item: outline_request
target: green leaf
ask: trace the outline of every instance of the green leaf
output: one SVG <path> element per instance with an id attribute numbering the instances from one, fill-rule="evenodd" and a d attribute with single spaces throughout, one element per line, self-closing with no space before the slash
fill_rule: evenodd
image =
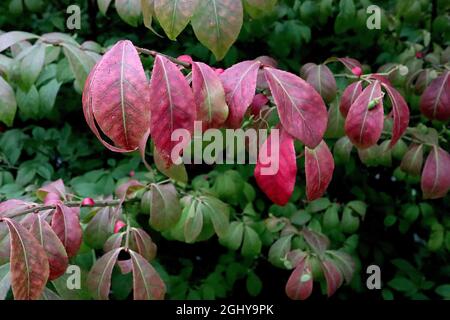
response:
<path id="1" fill-rule="evenodd" d="M 193 243 L 201 233 L 203 226 L 203 213 L 199 210 L 197 201 L 192 201 L 189 209 L 184 228 L 185 239 L 187 243 Z"/>
<path id="2" fill-rule="evenodd" d="M 261 279 L 252 271 L 250 272 L 249 273 L 246 282 L 246 286 L 247 290 L 250 295 L 251 296 L 255 297 L 259 295 L 262 289 L 263 284 L 262 283 Z"/>
<path id="3" fill-rule="evenodd" d="M 154 12 L 161 26 L 164 30 L 168 37 L 172 40 L 176 40 L 177 36 L 183 31 L 189 22 L 197 7 L 198 0 L 154 0 Z"/>
<path id="4" fill-rule="evenodd" d="M 288 253 L 291 249 L 291 242 L 293 235 L 294 234 L 291 234 L 286 236 L 282 236 L 273 243 L 269 250 L 268 257 L 269 262 L 276 266 L 280 268 L 285 268 L 284 260 L 285 260 Z"/>
<path id="5" fill-rule="evenodd" d="M 307 211 L 313 213 L 319 212 L 324 210 L 328 208 L 331 204 L 330 200 L 327 198 L 320 198 L 310 202 L 306 208 Z"/>
<path id="6" fill-rule="evenodd" d="M 110 4 L 112 0 L 97 0 L 98 8 L 99 6 L 99 11 L 104 15 L 106 15 L 107 10 L 110 5 Z"/>
<path id="7" fill-rule="evenodd" d="M 34 178 L 36 174 L 36 168 L 28 162 L 29 163 L 25 162 L 19 167 L 16 179 L 16 183 L 22 186 L 24 186 L 31 182 Z"/>
<path id="8" fill-rule="evenodd" d="M 69 63 L 71 70 L 75 77 L 75 85 L 80 91 L 84 88 L 84 84 L 90 71 L 95 64 L 95 60 L 91 56 L 87 55 L 84 51 L 73 45 L 65 43 L 62 43 L 63 51 Z"/>
<path id="9" fill-rule="evenodd" d="M 132 26 L 137 27 L 138 24 L 140 19 L 141 13 L 141 5 L 140 1 L 134 0 L 115 0 L 115 6 L 118 14 L 122 20 L 123 20 L 127 23 Z"/>
<path id="10" fill-rule="evenodd" d="M 17 43 L 25 40 L 38 38 L 38 36 L 31 33 L 19 31 L 11 31 L 0 35 L 0 53 L 4 50 Z"/>
<path id="11" fill-rule="evenodd" d="M 274 10 L 278 0 L 243 0 L 244 7 L 246 12 L 253 18 L 255 19 L 263 17 L 272 13 Z"/>
<path id="12" fill-rule="evenodd" d="M 8 294 L 11 284 L 11 280 L 10 265 L 8 262 L 7 264 L 1 265 L 0 268 L 0 300 L 5 300 L 7 294 Z"/>
<path id="13" fill-rule="evenodd" d="M 27 51 L 26 55 L 22 59 L 20 65 L 21 84 L 22 84 L 24 89 L 27 90 L 34 84 L 42 70 L 44 65 L 45 57 L 45 45 L 41 43 L 37 43 Z"/>
<path id="14" fill-rule="evenodd" d="M 40 108 L 43 113 L 47 114 L 51 112 L 54 106 L 57 94 L 60 88 L 61 84 L 62 83 L 58 82 L 55 78 L 39 89 L 40 104 Z"/>
<path id="15" fill-rule="evenodd" d="M 243 256 L 250 257 L 254 257 L 258 255 L 261 251 L 262 243 L 259 236 L 254 229 L 248 226 L 245 226 L 244 233 L 244 238 L 242 247 L 241 252 Z"/>
<path id="16" fill-rule="evenodd" d="M 227 233 L 223 239 L 223 243 L 229 248 L 233 250 L 237 250 L 241 246 L 243 237 L 244 229 L 243 223 L 242 222 L 232 221 L 228 229 Z"/>
<path id="17" fill-rule="evenodd" d="M 242 27 L 243 19 L 243 9 L 241 0 L 201 0 L 191 22 L 195 34 L 199 41 L 214 53 L 217 60 L 222 60 L 231 46 L 236 40 Z"/>
<path id="18" fill-rule="evenodd" d="M 357 213 L 362 217 L 364 217 L 366 213 L 367 207 L 367 206 L 363 201 L 355 200 L 347 203 L 347 206 L 353 210 Z"/>
<path id="19" fill-rule="evenodd" d="M 339 225 L 339 215 L 338 213 L 339 209 L 339 205 L 335 203 L 334 203 L 329 207 L 328 207 L 323 216 L 323 224 L 324 228 L 328 230 L 332 230 L 338 227 Z"/>
<path id="20" fill-rule="evenodd" d="M 344 124 L 345 120 L 340 111 L 337 103 L 333 102 L 332 104 L 331 102 L 328 112 L 328 120 L 327 129 L 325 133 L 325 137 L 328 138 L 339 138 L 345 135 Z"/>
<path id="21" fill-rule="evenodd" d="M 4 123 L 8 126 L 12 126 L 13 122 L 16 112 L 17 108 L 17 104 L 14 92 L 11 86 L 0 76 L 0 121 Z"/>
<path id="22" fill-rule="evenodd" d="M 179 201 L 177 192 L 173 184 L 165 184 L 161 185 L 153 184 L 151 186 L 151 200 L 150 225 L 154 228 L 159 231 L 165 230 L 175 225 L 177 222 L 181 214 L 181 209 Z"/>
<path id="23" fill-rule="evenodd" d="M 435 290 L 435 292 L 440 295 L 446 299 L 450 299 L 450 284 L 439 285 Z"/>
<path id="24" fill-rule="evenodd" d="M 199 203 L 199 206 L 203 212 L 203 215 L 207 215 L 211 220 L 213 224 L 214 229 L 216 233 L 220 238 L 225 236 L 229 226 L 229 208 L 227 204 L 213 197 L 209 196 L 205 196 L 200 198 L 201 203 Z"/>
<path id="25" fill-rule="evenodd" d="M 417 289 L 414 283 L 410 280 L 404 277 L 395 277 L 395 278 L 388 282 L 388 285 L 394 289 L 398 291 L 404 292 L 410 294 L 412 294 L 417 291 Z"/>
<path id="26" fill-rule="evenodd" d="M 24 92 L 19 88 L 16 95 L 19 112 L 20 117 L 25 120 L 32 119 L 38 119 L 40 115 L 39 112 L 40 107 L 39 104 L 39 93 L 35 85 L 33 85 L 28 92 Z"/>

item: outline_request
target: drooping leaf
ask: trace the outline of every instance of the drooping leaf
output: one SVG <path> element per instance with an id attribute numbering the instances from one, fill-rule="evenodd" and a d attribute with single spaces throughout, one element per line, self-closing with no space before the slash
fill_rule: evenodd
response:
<path id="1" fill-rule="evenodd" d="M 423 163 L 423 144 L 411 144 L 408 150 L 404 155 L 400 165 L 400 167 L 403 171 L 416 176 L 420 175 Z"/>
<path id="2" fill-rule="evenodd" d="M 151 136 L 156 148 L 166 163 L 171 164 L 176 159 L 171 159 L 172 150 L 178 143 L 178 141 L 172 141 L 171 137 L 173 132 L 178 129 L 184 129 L 192 135 L 194 128 L 194 122 L 196 117 L 194 97 L 192 91 L 183 75 L 177 66 L 172 62 L 163 56 L 158 55 L 155 60 L 150 86 L 150 93 L 151 129 Z M 190 141 L 183 141 L 186 143 Z"/>
<path id="3" fill-rule="evenodd" d="M 61 199 L 66 200 L 66 191 L 64 183 L 62 179 L 59 179 L 55 181 L 45 185 L 38 189 L 36 192 L 37 197 L 41 200 L 44 200 L 46 196 L 48 193 L 52 193 L 57 194 L 60 198 Z"/>
<path id="4" fill-rule="evenodd" d="M 319 257 L 323 255 L 330 244 L 329 239 L 324 235 L 314 231 L 307 228 L 304 228 L 302 231 L 304 238 L 307 243 L 314 251 Z"/>
<path id="5" fill-rule="evenodd" d="M 197 7 L 198 0 L 154 0 L 154 12 L 158 20 L 168 37 L 172 40 L 176 40 L 177 36 L 183 31 L 189 22 Z"/>
<path id="6" fill-rule="evenodd" d="M 10 239 L 9 232 L 8 228 L 6 224 L 0 223 L 0 265 L 2 265 L 8 263 L 10 259 Z"/>
<path id="7" fill-rule="evenodd" d="M 42 70 L 44 65 L 45 57 L 45 45 L 41 43 L 36 43 L 21 60 L 20 67 L 21 83 L 26 90 L 27 90 L 34 84 Z"/>
<path id="8" fill-rule="evenodd" d="M 268 257 L 269 261 L 274 265 L 278 267 L 284 267 L 284 260 L 291 249 L 291 242 L 293 235 L 294 234 L 289 234 L 291 235 L 286 235 L 281 237 L 275 241 L 272 245 L 269 250 Z"/>
<path id="9" fill-rule="evenodd" d="M 184 235 L 186 243 L 193 243 L 198 237 L 201 234 L 204 222 L 202 211 L 198 210 L 198 201 L 192 201 L 189 207 L 188 213 L 184 225 Z"/>
<path id="10" fill-rule="evenodd" d="M 336 102 L 334 100 L 330 105 L 328 111 L 328 118 L 327 129 L 325 133 L 325 137 L 328 138 L 339 138 L 345 135 L 344 125 L 345 123 L 345 119 L 342 115 Z"/>
<path id="11" fill-rule="evenodd" d="M 175 164 L 167 163 L 162 157 L 156 148 L 154 148 L 153 155 L 154 162 L 157 169 L 162 173 L 168 177 L 182 183 L 187 183 L 188 179 L 187 172 L 184 163 L 179 164 Z"/>
<path id="12" fill-rule="evenodd" d="M 444 197 L 450 188 L 450 154 L 443 149 L 434 145 L 425 162 L 421 178 L 421 187 L 424 199 L 434 199 Z"/>
<path id="13" fill-rule="evenodd" d="M 373 145 L 377 142 L 381 135 L 383 127 L 384 114 L 381 87 L 379 81 L 375 81 L 364 89 L 351 106 L 346 118 L 345 127 L 346 134 L 355 146 L 362 149 L 367 148 Z M 372 108 L 368 108 L 370 103 L 376 103 Z"/>
<path id="14" fill-rule="evenodd" d="M 17 109 L 17 104 L 15 95 L 13 90 L 9 84 L 0 76 L 0 122 L 2 122 L 8 126 L 12 126 L 15 116 Z"/>
<path id="15" fill-rule="evenodd" d="M 355 269 L 355 263 L 352 258 L 348 253 L 341 251 L 337 251 L 331 250 L 327 252 L 332 256 L 333 261 L 340 271 L 345 280 L 346 283 L 349 284 L 351 283 Z"/>
<path id="16" fill-rule="evenodd" d="M 392 107 L 393 124 L 392 133 L 392 137 L 390 143 L 390 147 L 394 146 L 404 133 L 408 127 L 409 121 L 409 114 L 410 114 L 408 106 L 405 100 L 396 89 L 391 86 L 384 84 L 382 84 L 388 94 L 391 101 Z"/>
<path id="17" fill-rule="evenodd" d="M 340 58 L 336 58 L 337 60 L 338 61 L 342 63 L 349 71 L 353 71 L 351 70 L 356 67 L 362 68 L 362 67 L 361 63 L 357 60 L 353 58 L 346 57 L 342 57 Z"/>
<path id="18" fill-rule="evenodd" d="M 362 93 L 362 81 L 357 81 L 347 86 L 342 95 L 340 104 L 339 108 L 341 113 L 344 117 L 346 117 L 351 106 L 359 95 Z"/>
<path id="19" fill-rule="evenodd" d="M 132 262 L 133 276 L 133 296 L 134 300 L 160 300 L 164 299 L 166 288 L 164 283 L 157 272 L 146 259 L 134 251 L 130 250 L 129 252 L 131 257 Z"/>
<path id="20" fill-rule="evenodd" d="M 324 194 L 328 186 L 331 181 L 334 169 L 334 159 L 325 141 L 322 141 L 315 149 L 311 149 L 305 146 L 305 163 L 306 185 L 306 189 L 307 197 L 309 201 L 319 198 Z"/>
<path id="21" fill-rule="evenodd" d="M 450 117 L 450 72 L 448 70 L 431 82 L 422 95 L 420 101 L 420 110 L 427 118 L 432 119 L 436 119 L 442 121 L 447 121 Z"/>
<path id="22" fill-rule="evenodd" d="M 62 43 L 63 51 L 69 63 L 70 68 L 72 72 L 75 77 L 75 84 L 77 88 L 81 91 L 83 88 L 88 77 L 90 70 L 95 66 L 95 60 L 84 51 L 72 44 Z"/>
<path id="23" fill-rule="evenodd" d="M 97 260 L 89 273 L 87 280 L 87 284 L 88 288 L 94 299 L 103 300 L 108 300 L 111 284 L 111 277 L 114 266 L 116 264 L 117 260 L 119 254 L 123 248 L 118 248 L 104 254 L 101 258 Z"/>
<path id="24" fill-rule="evenodd" d="M 76 255 L 81 245 L 82 239 L 82 230 L 80 225 L 79 216 L 79 208 L 70 208 L 64 205 L 57 205 L 54 213 L 52 219 L 51 226 L 54 231 L 63 244 L 66 249 L 67 254 L 69 258 Z"/>
<path id="25" fill-rule="evenodd" d="M 269 84 L 270 90 L 275 101 L 283 128 L 291 135 L 301 141 L 310 148 L 316 147 L 322 139 L 327 126 L 327 111 L 324 103 L 322 99 L 312 86 L 297 76 L 290 73 L 272 68 L 264 67 L 265 75 Z"/>
<path id="26" fill-rule="evenodd" d="M 136 0 L 115 0 L 115 6 L 118 14 L 122 20 L 123 20 L 127 23 L 132 26 L 137 27 L 138 24 L 140 19 L 141 13 L 141 5 L 140 1 Z"/>
<path id="27" fill-rule="evenodd" d="M 254 174 L 257 184 L 266 195 L 275 203 L 279 205 L 285 205 L 289 200 L 293 192 L 296 180 L 297 168 L 295 152 L 293 139 L 284 129 L 280 128 L 276 135 L 274 130 L 260 148 L 259 152 L 258 161 L 255 168 Z"/>
<path id="28" fill-rule="evenodd" d="M 327 284 L 327 293 L 328 297 L 332 296 L 341 285 L 342 285 L 343 281 L 342 275 L 338 268 L 335 265 L 333 261 L 329 259 L 325 259 L 322 263 L 322 268 Z"/>
<path id="29" fill-rule="evenodd" d="M 198 62 L 194 62 L 192 65 L 192 87 L 197 110 L 197 120 L 202 122 L 202 129 L 205 130 L 209 128 L 219 128 L 224 123 L 228 116 L 229 111 L 225 99 L 225 92 L 220 79 L 216 72 L 206 64 Z"/>
<path id="30" fill-rule="evenodd" d="M 157 248 L 155 244 L 152 240 L 150 236 L 143 229 L 137 228 L 131 228 L 130 232 L 133 239 L 133 243 L 136 248 L 131 248 L 149 261 L 153 260 L 155 257 L 157 252 Z"/>
<path id="31" fill-rule="evenodd" d="M 38 38 L 38 36 L 31 33 L 19 31 L 12 31 L 0 35 L 0 52 L 19 42 L 26 40 Z"/>
<path id="32" fill-rule="evenodd" d="M 141 0 L 141 7 L 143 18 L 144 25 L 151 30 L 153 30 L 152 23 L 154 12 L 154 0 Z"/>
<path id="33" fill-rule="evenodd" d="M 244 229 L 243 240 L 241 252 L 243 256 L 250 257 L 255 257 L 260 254 L 262 245 L 261 239 L 254 229 L 248 226 L 245 226 Z"/>
<path id="34" fill-rule="evenodd" d="M 92 219 L 88 223 L 84 231 L 84 240 L 86 244 L 92 248 L 97 249 L 102 248 L 104 244 L 113 232 L 114 226 L 113 212 L 114 208 L 110 208 L 102 208 L 96 212 Z"/>
<path id="35" fill-rule="evenodd" d="M 116 188 L 115 193 L 118 198 L 123 199 L 131 199 L 136 192 L 145 188 L 145 185 L 138 181 L 134 179 L 130 179 L 130 180 L 126 182 L 121 184 Z"/>
<path id="36" fill-rule="evenodd" d="M 0 265 L 0 300 L 5 300 L 6 297 L 10 289 L 11 283 L 11 278 L 10 265 L 11 264 L 7 263 L 6 264 Z"/>
<path id="37" fill-rule="evenodd" d="M 10 258 L 11 270 L 11 282 L 14 298 L 17 300 L 35 300 L 39 298 L 44 289 L 49 276 L 49 263 L 44 249 L 28 230 L 17 222 L 11 219 L 3 218 L 3 220 L 7 225 L 9 230 L 11 242 L 11 254 Z"/>
<path id="38" fill-rule="evenodd" d="M 309 266 L 306 264 L 307 260 L 304 256 L 298 263 L 288 280 L 285 290 L 287 295 L 290 299 L 297 300 L 305 300 L 311 295 L 313 287 L 313 280 L 312 273 Z"/>
<path id="39" fill-rule="evenodd" d="M 68 264 L 68 257 L 65 249 L 63 245 L 60 240 L 43 216 L 37 214 L 32 225 L 30 229 L 31 234 L 35 237 L 44 249 L 47 255 L 49 266 L 49 280 L 55 279 L 62 275 L 66 271 Z"/>
<path id="40" fill-rule="evenodd" d="M 206 195 L 198 198 L 203 209 L 202 211 L 204 216 L 208 216 L 211 220 L 215 231 L 218 236 L 220 237 L 224 237 L 228 229 L 229 223 L 229 208 L 227 204 L 216 198 L 211 196 Z"/>
<path id="41" fill-rule="evenodd" d="M 229 107 L 229 113 L 227 121 L 228 125 L 234 128 L 240 127 L 246 111 L 252 102 L 255 94 L 258 72 L 260 65 L 260 61 L 243 61 L 225 70 L 220 76 L 226 96 L 226 101 Z"/>
<path id="42" fill-rule="evenodd" d="M 241 0 L 200 0 L 191 22 L 195 34 L 199 41 L 213 52 L 217 60 L 223 59 L 231 46 L 236 40 L 239 34 L 243 21 L 243 8 Z"/>
<path id="43" fill-rule="evenodd" d="M 105 54 L 95 67 L 90 74 L 83 92 L 83 108 L 86 120 L 91 129 L 103 144 L 112 151 L 126 152 L 136 150 L 139 146 L 142 139 L 148 130 L 150 119 L 148 90 L 146 77 L 136 49 L 130 41 L 120 41 Z M 114 146 L 103 140 L 98 131 L 96 124 L 112 142 Z"/>
<path id="44" fill-rule="evenodd" d="M 334 100 L 337 91 L 335 79 L 330 69 L 326 65 L 321 64 L 317 65 L 313 65 L 309 70 L 308 68 L 307 76 L 305 80 L 314 87 L 317 92 L 321 95 L 325 102 L 329 103 Z"/>
<path id="45" fill-rule="evenodd" d="M 159 231 L 165 230 L 173 226 L 178 220 L 181 214 L 181 209 L 179 201 L 177 192 L 173 184 L 167 183 L 169 184 L 151 184 L 151 200 L 150 225 L 154 228 Z"/>
<path id="46" fill-rule="evenodd" d="M 335 162 L 341 164 L 346 163 L 350 158 L 351 152 L 353 148 L 353 146 L 347 136 L 344 136 L 337 140 L 337 141 L 334 146 L 333 153 Z"/>
<path id="47" fill-rule="evenodd" d="M 110 5 L 110 4 L 112 0 L 97 0 L 98 8 L 99 6 L 99 11 L 104 15 L 106 15 L 107 10 Z"/>

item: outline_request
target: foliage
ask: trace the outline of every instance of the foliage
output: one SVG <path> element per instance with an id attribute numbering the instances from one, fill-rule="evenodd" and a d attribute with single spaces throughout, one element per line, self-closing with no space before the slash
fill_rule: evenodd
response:
<path id="1" fill-rule="evenodd" d="M 10 128 L 0 135 L 0 298 L 127 299 L 214 299 L 239 295 L 243 286 L 250 296 L 268 295 L 273 287 L 293 299 L 305 299 L 317 292 L 343 298 L 369 293 L 365 285 L 365 268 L 372 263 L 382 267 L 383 291 L 374 294 L 385 299 L 404 297 L 415 299 L 448 298 L 448 259 L 450 247 L 450 219 L 444 214 L 449 207 L 450 171 L 449 141 L 450 89 L 448 18 L 444 1 L 400 1 L 384 6 L 380 30 L 366 29 L 368 1 L 257 1 L 249 0 L 217 1 L 113 1 L 117 15 L 133 28 L 120 26 L 92 42 L 86 29 L 75 37 L 63 32 L 57 3 L 39 6 L 39 1 L 11 1 L 1 6 L 8 6 L 12 13 L 35 12 L 32 24 L 0 35 L 0 121 Z M 194 134 L 194 120 L 203 120 L 202 132 L 210 128 L 280 129 L 279 170 L 274 174 L 263 174 L 269 163 L 261 161 L 277 140 L 274 129 L 262 144 L 256 165 L 181 165 L 173 162 L 171 134 L 180 127 Z M 110 19 L 112 0 L 90 3 L 82 19 L 98 15 L 94 30 Z M 65 268 L 73 264 L 81 267 L 82 290 L 67 292 Z M 110 153 L 80 127 L 81 103 L 89 129 L 107 149 L 124 155 Z M 142 20 L 148 30 L 145 41 L 133 34 Z M 185 29 L 190 21 L 196 38 L 214 54 L 215 58 Z M 161 45 L 160 32 L 179 42 Z M 0 25 L 11 26 L 10 18 L 1 16 Z M 424 20 L 418 19 L 422 11 L 431 12 Z M 245 49 L 261 43 L 258 51 Z"/>

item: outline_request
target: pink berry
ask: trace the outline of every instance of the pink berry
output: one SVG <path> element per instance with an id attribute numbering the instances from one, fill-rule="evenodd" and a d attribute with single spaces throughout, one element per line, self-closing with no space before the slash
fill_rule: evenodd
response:
<path id="1" fill-rule="evenodd" d="M 219 75 L 223 73 L 224 71 L 224 69 L 220 68 L 215 68 L 214 70 L 217 75 Z"/>
<path id="2" fill-rule="evenodd" d="M 130 171 L 129 175 L 130 177 L 134 177 L 135 175 L 135 171 L 133 170 L 131 171 Z"/>
<path id="3" fill-rule="evenodd" d="M 177 60 L 191 64 L 192 64 L 193 60 L 191 56 L 189 55 L 182 55 L 178 57 Z"/>
<path id="4" fill-rule="evenodd" d="M 114 227 L 114 233 L 118 233 L 122 228 L 126 226 L 126 223 L 121 220 L 117 220 Z"/>
<path id="5" fill-rule="evenodd" d="M 360 77 L 362 74 L 362 69 L 360 67 L 356 66 L 351 69 L 351 70 L 354 75 L 358 77 Z"/>
<path id="6" fill-rule="evenodd" d="M 423 57 L 423 52 L 419 52 L 421 51 L 417 52 L 416 51 L 415 55 L 417 59 L 422 59 Z"/>
<path id="7" fill-rule="evenodd" d="M 84 198 L 81 203 L 82 206 L 93 206 L 95 205 L 95 201 L 91 198 Z"/>

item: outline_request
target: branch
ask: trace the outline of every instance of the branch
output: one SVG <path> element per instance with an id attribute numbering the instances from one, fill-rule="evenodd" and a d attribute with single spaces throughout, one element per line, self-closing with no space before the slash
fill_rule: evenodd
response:
<path id="1" fill-rule="evenodd" d="M 82 205 L 82 201 L 73 201 L 61 202 L 61 204 L 70 207 L 88 207 L 92 208 L 99 207 L 111 207 L 116 206 L 121 204 L 121 200 L 107 200 L 103 201 L 98 201 L 93 205 Z M 20 211 L 8 216 L 8 218 L 12 218 L 30 213 L 37 213 L 41 211 L 51 210 L 56 209 L 56 205 L 50 205 L 43 204 L 39 205 L 30 205 L 30 208 Z M 1 221 L 1 216 L 0 219 Z"/>
<path id="2" fill-rule="evenodd" d="M 191 64 L 187 62 L 182 61 L 167 55 L 160 53 L 156 51 L 143 48 L 135 46 L 136 50 L 140 53 L 146 54 L 151 56 L 155 57 L 158 55 L 164 56 L 172 62 L 179 65 L 185 67 L 183 68 L 189 69 L 191 68 Z"/>

